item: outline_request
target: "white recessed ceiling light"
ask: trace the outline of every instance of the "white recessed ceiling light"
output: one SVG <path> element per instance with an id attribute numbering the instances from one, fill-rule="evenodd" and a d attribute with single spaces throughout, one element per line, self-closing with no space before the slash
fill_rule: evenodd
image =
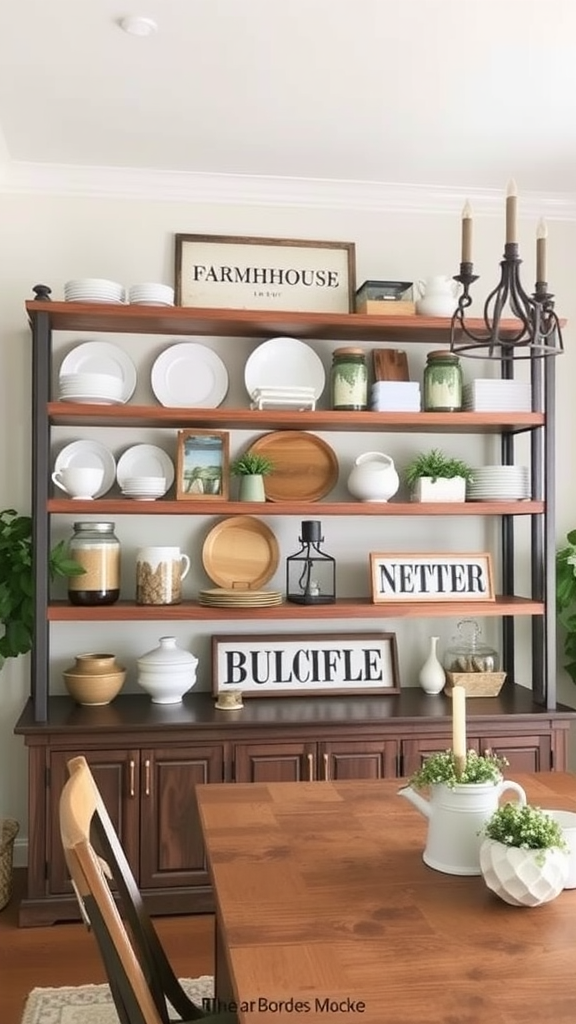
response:
<path id="1" fill-rule="evenodd" d="M 130 15 L 121 19 L 119 22 L 120 27 L 129 34 L 143 37 L 151 35 L 157 31 L 158 25 L 152 18 L 134 15 Z"/>

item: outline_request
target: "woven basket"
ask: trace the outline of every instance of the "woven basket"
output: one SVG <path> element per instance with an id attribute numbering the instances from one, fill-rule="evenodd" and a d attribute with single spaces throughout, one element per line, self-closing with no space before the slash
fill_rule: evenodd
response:
<path id="1" fill-rule="evenodd" d="M 476 672 L 467 673 L 446 671 L 447 683 L 444 691 L 450 696 L 452 687 L 458 685 L 464 687 L 467 697 L 489 697 L 498 695 L 506 677 L 506 672 Z"/>
<path id="2" fill-rule="evenodd" d="M 12 872 L 14 841 L 19 830 L 19 825 L 17 821 L 13 819 L 8 818 L 6 819 L 0 819 L 0 911 L 8 904 L 12 891 Z"/>

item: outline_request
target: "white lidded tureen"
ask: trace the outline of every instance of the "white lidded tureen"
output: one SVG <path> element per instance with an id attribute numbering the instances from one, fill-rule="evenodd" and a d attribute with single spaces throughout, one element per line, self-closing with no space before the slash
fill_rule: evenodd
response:
<path id="1" fill-rule="evenodd" d="M 140 687 L 150 695 L 153 704 L 173 704 L 181 702 L 183 695 L 196 683 L 196 671 L 198 660 L 193 654 L 178 647 L 175 637 L 168 636 L 159 638 L 159 646 L 147 653 L 137 660 L 138 674 L 137 682 Z"/>

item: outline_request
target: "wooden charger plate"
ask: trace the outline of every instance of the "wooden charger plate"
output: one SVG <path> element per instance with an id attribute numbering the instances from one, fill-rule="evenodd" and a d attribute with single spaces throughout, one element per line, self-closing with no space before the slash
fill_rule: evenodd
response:
<path id="1" fill-rule="evenodd" d="M 203 566 L 210 579 L 219 587 L 228 589 L 249 590 L 259 589 L 271 579 L 277 569 L 279 560 L 279 546 L 275 536 L 268 526 L 256 518 L 248 516 L 235 516 L 222 521 L 213 528 L 205 539 L 202 552 Z"/>
<path id="2" fill-rule="evenodd" d="M 274 465 L 273 471 L 264 477 L 265 498 L 274 502 L 313 501 L 321 499 L 331 491 L 337 483 L 339 470 L 337 457 L 333 450 L 323 439 L 309 432 L 288 430 L 271 432 L 264 435 L 251 445 L 250 452 L 266 456 Z"/>

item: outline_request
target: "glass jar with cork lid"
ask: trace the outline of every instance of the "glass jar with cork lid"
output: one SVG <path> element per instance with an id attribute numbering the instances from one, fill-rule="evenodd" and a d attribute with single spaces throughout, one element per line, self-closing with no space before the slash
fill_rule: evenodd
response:
<path id="1" fill-rule="evenodd" d="M 81 574 L 68 577 L 68 598 L 71 604 L 86 606 L 111 604 L 117 601 L 120 595 L 120 543 L 114 532 L 115 526 L 114 522 L 75 522 L 73 526 L 73 535 L 68 544 L 69 557 L 84 570 Z"/>
<path id="2" fill-rule="evenodd" d="M 423 391 L 423 405 L 424 411 L 448 412 L 457 411 L 462 408 L 463 392 L 463 380 L 459 356 L 449 350 L 436 350 L 428 353 L 426 366 L 424 370 Z"/>
<path id="3" fill-rule="evenodd" d="M 366 410 L 368 406 L 368 374 L 365 354 L 361 348 L 351 347 L 342 347 L 334 350 L 330 379 L 331 393 L 331 406 L 333 410 L 340 410 L 359 411 Z"/>

